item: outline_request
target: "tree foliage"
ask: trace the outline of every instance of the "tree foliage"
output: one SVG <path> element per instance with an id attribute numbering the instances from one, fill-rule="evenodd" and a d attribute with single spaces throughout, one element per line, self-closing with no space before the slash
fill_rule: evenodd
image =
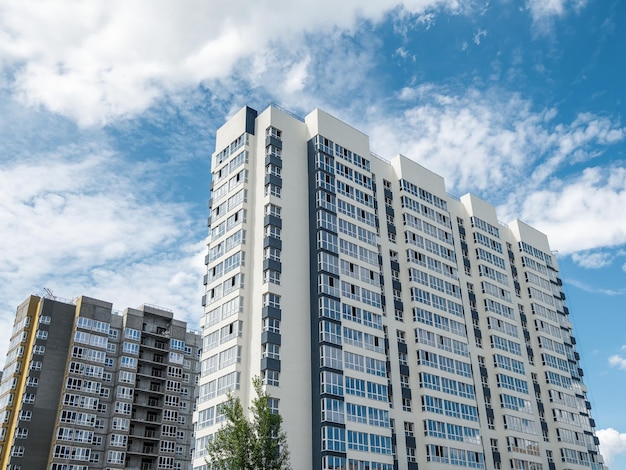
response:
<path id="1" fill-rule="evenodd" d="M 221 411 L 225 417 L 225 423 L 216 433 L 213 438 L 207 445 L 208 456 L 206 460 L 211 470 L 291 470 L 286 434 L 282 430 L 282 417 L 270 408 L 270 396 L 263 389 L 259 378 L 255 377 L 253 381 L 256 397 L 249 408 L 251 419 L 246 418 L 240 398 L 229 393 L 227 401 L 220 405 Z"/>

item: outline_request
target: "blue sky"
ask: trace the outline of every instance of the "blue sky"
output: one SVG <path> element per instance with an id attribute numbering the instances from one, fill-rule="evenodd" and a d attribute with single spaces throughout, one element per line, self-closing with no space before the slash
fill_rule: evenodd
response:
<path id="1" fill-rule="evenodd" d="M 500 220 L 519 218 L 547 233 L 558 257 L 604 453 L 613 469 L 626 468 L 626 316 L 623 312 L 626 289 L 626 186 L 625 67 L 626 32 L 618 27 L 626 18 L 626 4 L 617 0 L 422 0 L 361 2 L 356 0 L 278 1 L 56 1 L 41 3 L 0 1 L 0 332 L 0 350 L 5 350 L 16 306 L 29 294 L 43 294 L 46 287 L 64 299 L 83 294 L 113 302 L 118 309 L 147 302 L 171 308 L 195 326 L 201 314 L 210 156 L 214 149 L 214 130 L 245 103 L 260 110 L 273 101 L 302 116 L 319 106 L 370 135 L 372 149 L 385 158 L 404 153 L 445 177 L 449 192 L 457 196 L 472 191 L 497 206 Z"/>

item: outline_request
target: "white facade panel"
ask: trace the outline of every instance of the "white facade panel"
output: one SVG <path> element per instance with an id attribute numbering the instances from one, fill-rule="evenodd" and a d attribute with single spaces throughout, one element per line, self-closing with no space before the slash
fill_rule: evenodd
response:
<path id="1" fill-rule="evenodd" d="M 205 349 L 214 345 L 217 330 L 237 319 L 243 327 L 242 335 L 230 340 L 241 347 L 241 361 L 228 367 L 241 373 L 235 391 L 249 404 L 251 376 L 265 376 L 269 393 L 278 399 L 294 468 L 378 470 L 457 467 L 535 469 L 603 468 L 586 395 L 556 263 L 545 235 L 521 222 L 499 223 L 494 206 L 470 194 L 457 199 L 447 194 L 443 178 L 401 155 L 388 162 L 370 153 L 368 136 L 318 109 L 303 120 L 271 105 L 260 114 L 246 107 L 219 130 L 214 158 L 212 212 L 221 201 L 233 196 L 239 186 L 225 190 L 223 168 L 242 151 L 247 151 L 246 199 L 223 215 L 225 220 L 245 208 L 245 241 L 235 250 L 245 251 L 244 283 L 229 295 L 243 298 L 242 310 L 218 323 L 207 320 L 216 305 L 224 305 L 231 297 L 212 301 L 216 286 L 233 274 L 214 279 L 216 267 L 232 253 L 216 254 L 215 247 L 233 232 L 219 230 L 220 218 L 211 220 L 205 324 Z M 200 378 L 200 394 L 226 371 L 211 369 Z M 197 428 L 197 449 L 221 423 Z M 224 401 L 223 393 L 198 402 L 199 412 Z M 200 450 L 194 468 L 202 468 L 204 461 Z M 212 350 L 203 352 L 203 362 L 216 353 Z"/>

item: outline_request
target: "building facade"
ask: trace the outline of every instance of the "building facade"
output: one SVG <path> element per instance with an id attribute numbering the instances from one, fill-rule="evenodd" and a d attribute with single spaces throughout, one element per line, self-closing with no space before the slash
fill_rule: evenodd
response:
<path id="1" fill-rule="evenodd" d="M 253 399 L 252 377 L 259 376 L 284 419 L 294 469 L 379 470 L 458 467 L 538 470 L 603 468 L 591 414 L 557 264 L 545 235 L 520 221 L 499 223 L 494 207 L 471 194 L 458 199 L 447 194 L 443 178 L 401 155 L 388 162 L 370 152 L 368 136 L 318 109 L 302 119 L 272 105 L 260 113 L 244 107 L 218 130 L 213 154 L 206 287 L 199 394 L 197 403 L 194 470 L 205 469 L 205 445 L 224 420 L 218 409 L 231 389 L 247 404 Z"/>
<path id="2" fill-rule="evenodd" d="M 0 408 L 3 418 L 0 430 L 0 467 L 13 470 L 41 469 L 56 470 L 125 469 L 149 470 L 190 468 L 193 438 L 192 416 L 195 396 L 200 336 L 187 330 L 186 322 L 174 319 L 171 311 L 147 305 L 120 313 L 113 311 L 110 303 L 86 297 L 68 301 L 31 296 L 18 307 L 0 390 Z"/>

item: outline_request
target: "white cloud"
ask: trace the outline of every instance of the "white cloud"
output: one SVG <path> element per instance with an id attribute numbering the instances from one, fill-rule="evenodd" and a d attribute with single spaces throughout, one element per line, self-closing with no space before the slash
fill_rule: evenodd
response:
<path id="1" fill-rule="evenodd" d="M 618 355 L 613 355 L 609 357 L 608 361 L 610 366 L 619 368 L 620 369 L 626 370 L 626 358 L 622 357 Z"/>
<path id="2" fill-rule="evenodd" d="M 457 95 L 429 84 L 412 88 L 404 88 L 398 97 L 406 102 L 406 111 L 381 118 L 380 113 L 366 113 L 376 118 L 376 122 L 366 124 L 374 147 L 380 149 L 393 149 L 412 158 L 446 178 L 447 186 L 454 191 L 481 191 L 504 185 L 509 179 L 531 163 L 527 157 L 533 155 L 542 139 L 547 139 L 547 132 L 542 128 L 543 114 L 530 112 L 529 103 L 514 95 L 507 97 L 497 97 L 471 90 L 463 95 Z"/>
<path id="3" fill-rule="evenodd" d="M 572 260 L 579 265 L 585 268 L 592 269 L 597 269 L 602 268 L 608 266 L 612 263 L 613 259 L 613 254 L 606 252 L 591 252 L 585 251 L 585 252 L 572 253 Z"/>
<path id="4" fill-rule="evenodd" d="M 586 4 L 588 0 L 526 0 L 526 7 L 529 11 L 534 24 L 538 32 L 544 33 L 548 31 L 552 22 L 555 18 L 564 17 L 570 10 L 577 14 Z"/>
<path id="5" fill-rule="evenodd" d="M 427 31 L 435 25 L 436 15 L 433 11 L 416 13 L 410 10 L 400 8 L 395 11 L 394 26 L 394 32 L 399 35 L 405 38 L 408 38 L 410 32 L 419 28 L 423 28 Z M 451 10 L 461 12 L 470 10 L 470 3 L 464 3 L 459 2 L 455 6 L 454 3 L 450 3 Z M 476 4 L 471 4 L 471 8 L 476 7 Z"/>
<path id="6" fill-rule="evenodd" d="M 212 83 L 211 94 L 219 93 L 229 97 L 228 101 L 233 102 L 232 112 L 236 111 L 246 104 L 259 103 L 264 107 L 268 101 L 278 102 L 282 106 L 297 114 L 304 115 L 318 107 L 340 116 L 346 116 L 351 108 L 362 108 L 363 101 L 378 95 L 380 91 L 376 82 L 364 80 L 363 77 L 370 76 L 377 63 L 377 55 L 380 51 L 380 39 L 369 35 L 357 42 L 350 36 L 338 33 L 319 36 L 309 43 L 294 41 L 288 46 L 276 44 L 251 58 L 240 61 L 234 68 L 232 76 L 228 80 Z M 290 88 L 284 85 L 289 77 L 293 77 L 290 83 L 299 85 Z M 346 105 L 346 96 L 350 96 L 351 102 Z"/>
<path id="7" fill-rule="evenodd" d="M 432 13 L 427 13 L 418 15 L 417 20 L 417 24 L 419 25 L 423 25 L 427 31 L 428 30 L 435 25 L 435 14 L 431 12 Z"/>
<path id="8" fill-rule="evenodd" d="M 566 283 L 586 292 L 605 295 L 610 296 L 620 296 L 626 294 L 626 288 L 618 289 L 606 289 L 594 287 L 587 284 L 578 280 L 572 279 L 567 279 Z"/>
<path id="9" fill-rule="evenodd" d="M 384 0 L 374 2 L 321 0 L 317 2 L 283 0 L 268 8 L 264 4 L 242 0 L 223 2 L 190 1 L 183 4 L 163 1 L 126 2 L 122 0 L 79 3 L 68 0 L 41 5 L 24 2 L 12 2 L 4 6 L 0 29 L 0 64 L 13 78 L 12 86 L 24 102 L 34 105 L 42 105 L 51 111 L 71 117 L 83 125 L 104 124 L 115 118 L 141 113 L 157 99 L 174 91 L 208 81 L 226 78 L 239 60 L 279 45 L 291 45 L 310 32 L 322 37 L 336 30 L 351 32 L 361 21 L 379 22 L 388 14 L 411 14 L 426 18 L 435 10 L 466 11 L 473 2 L 457 0 L 414 0 L 410 1 Z M 300 69 L 296 69 L 292 85 L 297 87 Z"/>
<path id="10" fill-rule="evenodd" d="M 474 34 L 473 39 L 473 40 L 476 45 L 480 45 L 481 41 L 481 38 L 485 38 L 486 37 L 488 33 L 487 30 L 480 30 L 480 29 Z"/>
<path id="11" fill-rule="evenodd" d="M 73 276 L 60 282 L 53 277 L 46 281 L 46 287 L 52 288 L 55 294 L 72 296 L 83 295 L 103 300 L 114 302 L 114 309 L 121 310 L 127 307 L 136 307 L 144 303 L 156 305 L 173 310 L 177 319 L 187 321 L 189 328 L 197 329 L 202 310 L 201 297 L 203 293 L 202 276 L 205 272 L 203 259 L 206 252 L 206 244 L 202 240 L 198 243 L 183 245 L 178 252 L 162 254 L 157 252 L 131 262 L 116 262 L 101 266 L 89 266 L 83 276 Z"/>
<path id="12" fill-rule="evenodd" d="M 581 160 L 591 158 L 598 150 L 622 140 L 626 133 L 619 125 L 607 119 L 587 114 L 580 115 L 570 124 L 554 124 L 557 111 L 551 108 L 534 111 L 532 103 L 516 94 L 509 94 L 494 90 L 483 92 L 473 89 L 459 95 L 430 83 L 418 86 L 403 88 L 397 97 L 404 102 L 405 110 L 388 112 L 376 108 L 367 113 L 374 121 L 364 123 L 362 127 L 368 129 L 373 146 L 380 149 L 393 149 L 412 158 L 445 177 L 448 188 L 455 192 L 475 191 L 485 194 L 490 192 L 501 200 L 503 188 L 508 192 L 542 160 L 553 160 L 551 166 L 524 183 L 525 191 L 539 186 L 562 165 L 572 163 L 572 155 Z"/>
<path id="13" fill-rule="evenodd" d="M 396 49 L 395 54 L 404 59 L 406 59 L 409 55 L 409 53 L 407 49 L 403 47 L 400 47 Z"/>
<path id="14" fill-rule="evenodd" d="M 612 428 L 608 428 L 606 429 L 601 429 L 596 431 L 596 434 L 600 441 L 600 452 L 604 458 L 604 462 L 610 469 L 614 457 L 618 455 L 626 452 L 626 433 L 622 433 Z"/>
<path id="15" fill-rule="evenodd" d="M 540 182 L 549 177 L 565 161 L 571 164 L 587 160 L 600 154 L 596 151 L 588 151 L 589 144 L 611 145 L 624 139 L 625 129 L 605 118 L 599 117 L 589 113 L 580 113 L 570 126 L 562 125 L 557 125 L 554 130 L 555 140 L 555 148 L 547 160 L 536 168 L 533 174 L 533 180 Z"/>
<path id="16" fill-rule="evenodd" d="M 584 169 L 582 173 L 567 180 L 552 179 L 545 189 L 539 189 L 527 196 L 518 210 L 519 217 L 549 236 L 552 248 L 564 254 L 603 247 L 616 247 L 626 243 L 626 220 L 615 215 L 621 213 L 626 201 L 626 168 L 618 167 L 611 168 L 592 167 Z"/>
<path id="17" fill-rule="evenodd" d="M 605 152 L 610 152 L 626 138 L 626 129 L 618 122 L 588 113 L 581 113 L 570 122 L 557 122 L 558 110 L 552 108 L 536 110 L 533 104 L 517 95 L 494 89 L 481 92 L 473 88 L 461 94 L 430 84 L 403 88 L 397 96 L 404 109 L 388 111 L 371 104 L 367 112 L 351 121 L 368 133 L 374 150 L 389 158 L 388 150 L 406 155 L 444 177 L 449 191 L 457 195 L 473 192 L 496 204 L 501 220 L 521 219 L 548 235 L 552 248 L 563 254 L 603 248 L 614 248 L 626 243 L 626 219 L 617 216 L 626 205 L 626 169 L 617 160 L 612 167 L 589 167 L 579 173 L 577 169 Z M 615 259 L 616 253 L 588 251 L 577 255 L 575 260 L 586 267 L 604 267 Z"/>
<path id="18" fill-rule="evenodd" d="M 82 161 L 68 162 L 40 161 L 15 165 L 0 172 L 0 185 L 7 191 L 1 207 L 0 222 L 8 238 L 4 238 L 0 264 L 11 269 L 20 267 L 20 272 L 34 265 L 26 261 L 40 259 L 36 264 L 36 270 L 46 270 L 50 266 L 59 265 L 69 267 L 63 260 L 85 260 L 95 264 L 107 262 L 129 251 L 142 254 L 164 243 L 177 233 L 176 223 L 180 223 L 183 208 L 173 205 L 154 203 L 142 204 L 136 191 L 129 190 L 132 182 L 125 177 L 112 172 L 107 165 L 115 157 L 106 153 L 99 156 L 86 156 Z"/>
<path id="19" fill-rule="evenodd" d="M 131 163 L 121 160 L 117 154 L 107 149 L 65 146 L 46 153 L 32 155 L 0 164 L 0 235 L 3 245 L 0 255 L 0 323 L 5 326 L 11 323 L 16 307 L 29 293 L 42 294 L 44 287 L 51 288 L 58 295 L 69 298 L 83 294 L 122 304 L 118 308 L 148 303 L 158 303 L 171 308 L 200 312 L 200 282 L 203 268 L 200 241 L 191 239 L 187 206 L 169 201 L 161 192 L 164 184 L 160 173 L 164 169 L 152 163 Z M 11 328 L 0 331 L 0 343 L 6 344 Z"/>
<path id="20" fill-rule="evenodd" d="M 285 81 L 284 90 L 288 93 L 292 93 L 302 91 L 305 85 L 307 77 L 307 69 L 311 61 L 311 57 L 307 55 L 304 59 L 297 63 L 293 65 L 288 73 Z"/>

